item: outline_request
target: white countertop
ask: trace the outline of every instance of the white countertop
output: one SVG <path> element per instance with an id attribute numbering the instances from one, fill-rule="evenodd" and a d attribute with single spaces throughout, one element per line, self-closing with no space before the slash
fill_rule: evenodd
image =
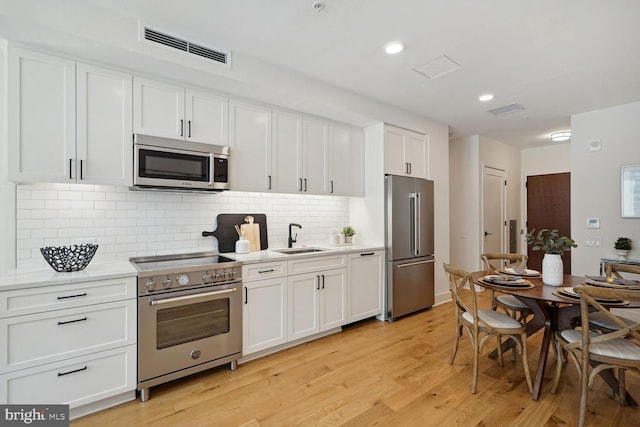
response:
<path id="1" fill-rule="evenodd" d="M 26 288 L 49 285 L 54 285 L 114 278 L 127 277 L 135 277 L 138 273 L 131 263 L 126 261 L 112 263 L 90 264 L 85 270 L 74 272 L 56 272 L 51 268 L 33 271 L 14 271 L 0 276 L 0 291 Z"/>
<path id="2" fill-rule="evenodd" d="M 356 245 L 326 246 L 302 246 L 291 248 L 294 249 L 315 248 L 322 249 L 322 251 L 297 254 L 284 254 L 276 251 L 281 250 L 285 250 L 288 248 L 278 248 L 252 252 L 247 254 L 223 253 L 220 255 L 248 264 L 261 262 L 278 261 L 297 258 L 308 257 L 314 257 L 335 254 L 342 254 L 365 251 L 381 250 L 385 247 L 378 246 Z"/>
<path id="3" fill-rule="evenodd" d="M 50 268 L 33 271 L 15 271 L 0 275 L 0 291 L 81 282 L 124 277 L 137 277 L 137 271 L 129 261 L 122 261 L 113 263 L 91 264 L 84 270 L 76 272 L 57 272 Z M 225 253 L 220 255 L 248 264 L 261 262 L 276 261 L 307 257 L 314 257 L 335 254 L 345 254 L 364 251 L 383 250 L 382 246 L 352 245 L 342 245 L 340 246 L 307 246 L 315 248 L 322 249 L 322 251 L 299 254 L 284 254 L 276 251 L 287 248 L 272 249 L 253 252 L 247 254 Z M 296 247 L 292 249 L 303 249 L 306 247 Z"/>

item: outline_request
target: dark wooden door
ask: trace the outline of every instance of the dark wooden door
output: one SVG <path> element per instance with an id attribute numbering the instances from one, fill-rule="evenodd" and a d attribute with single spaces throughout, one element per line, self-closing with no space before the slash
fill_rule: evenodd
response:
<path id="1" fill-rule="evenodd" d="M 558 229 L 561 236 L 571 236 L 570 183 L 570 172 L 544 175 L 528 176 L 526 184 L 527 196 L 527 231 L 536 228 L 536 232 L 541 229 Z M 529 257 L 528 266 L 539 271 L 541 270 L 542 259 L 544 254 L 542 251 L 532 251 L 530 245 L 527 252 Z M 565 252 L 563 256 L 564 274 L 571 274 L 571 259 L 570 252 Z"/>

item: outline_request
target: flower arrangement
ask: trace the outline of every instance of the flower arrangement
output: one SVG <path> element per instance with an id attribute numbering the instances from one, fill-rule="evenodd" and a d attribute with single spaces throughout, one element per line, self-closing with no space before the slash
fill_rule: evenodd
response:
<path id="1" fill-rule="evenodd" d="M 526 233 L 525 237 L 527 244 L 532 245 L 532 250 L 536 251 L 541 250 L 548 254 L 557 254 L 562 255 L 563 252 L 568 251 L 578 246 L 577 245 L 574 240 L 566 236 L 560 236 L 557 229 L 552 230 L 546 229 L 541 229 L 536 235 L 536 230 L 532 229 L 530 233 Z"/>

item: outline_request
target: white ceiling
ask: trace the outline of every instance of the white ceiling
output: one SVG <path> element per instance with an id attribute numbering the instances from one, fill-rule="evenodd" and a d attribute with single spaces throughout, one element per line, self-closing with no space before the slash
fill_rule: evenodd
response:
<path id="1" fill-rule="evenodd" d="M 326 7 L 319 13 L 313 8 L 314 0 L 84 0 L 111 12 L 142 20 L 158 29 L 236 54 L 259 59 L 448 124 L 454 137 L 478 134 L 524 148 L 548 144 L 549 133 L 570 128 L 571 114 L 606 108 L 640 100 L 640 0 L 540 0 L 528 2 L 509 0 L 324 0 Z M 412 69 L 445 55 L 461 65 L 460 69 L 431 81 Z M 524 111 L 497 117 L 485 111 L 514 102 L 526 107 Z M 407 46 L 401 54 L 392 57 L 383 52 L 384 43 L 400 39 Z M 477 96 L 488 92 L 496 95 L 492 101 L 480 103 Z"/>

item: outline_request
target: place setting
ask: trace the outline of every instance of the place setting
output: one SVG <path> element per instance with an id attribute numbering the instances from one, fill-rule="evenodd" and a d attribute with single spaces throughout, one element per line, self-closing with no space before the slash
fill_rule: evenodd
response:
<path id="1" fill-rule="evenodd" d="M 633 287 L 640 287 L 640 281 L 631 279 L 620 278 L 611 276 L 610 277 L 600 276 L 594 276 L 586 275 L 583 284 L 586 285 L 621 289 Z"/>
<path id="2" fill-rule="evenodd" d="M 552 293 L 557 296 L 569 299 L 573 301 L 580 301 L 580 295 L 575 291 L 573 287 L 560 287 L 560 288 L 553 290 Z M 603 298 L 593 298 L 599 302 L 605 304 L 609 306 L 621 306 L 628 305 L 629 301 L 617 299 Z"/>
<path id="3" fill-rule="evenodd" d="M 533 288 L 534 286 L 530 281 L 526 280 L 521 277 L 513 275 L 503 274 L 497 275 L 487 275 L 479 279 L 479 281 L 492 286 L 508 288 L 515 288 L 522 289 Z"/>
<path id="4" fill-rule="evenodd" d="M 541 273 L 536 270 L 517 267 L 505 267 L 497 270 L 497 272 L 505 275 L 522 277 L 535 278 L 541 278 Z"/>

